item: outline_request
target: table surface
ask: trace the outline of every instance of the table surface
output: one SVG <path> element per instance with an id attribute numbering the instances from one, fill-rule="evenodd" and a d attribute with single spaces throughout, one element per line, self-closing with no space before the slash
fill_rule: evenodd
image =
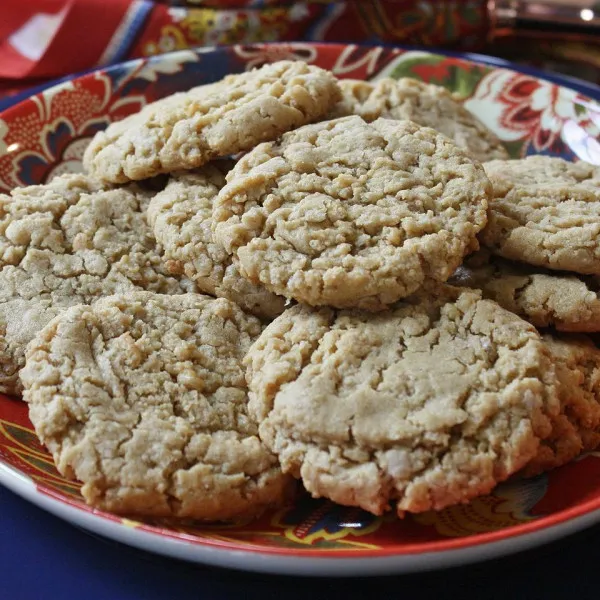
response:
<path id="1" fill-rule="evenodd" d="M 148 554 L 84 532 L 28 503 L 0 486 L 0 599 L 5 600 L 58 600 L 83 596 L 87 600 L 184 600 L 189 598 L 218 599 L 240 598 L 251 600 L 310 600 L 318 598 L 405 598 L 422 600 L 452 598 L 487 600 L 525 598 L 567 598 L 577 600 L 598 597 L 598 582 L 594 579 L 599 569 L 600 526 L 538 549 L 503 559 L 462 568 L 408 576 L 350 579 L 294 578 L 237 572 L 192 565 Z"/>

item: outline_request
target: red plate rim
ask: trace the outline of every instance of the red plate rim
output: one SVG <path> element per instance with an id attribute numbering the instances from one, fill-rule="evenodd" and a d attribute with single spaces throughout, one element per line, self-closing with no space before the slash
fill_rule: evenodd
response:
<path id="1" fill-rule="evenodd" d="M 337 549 L 298 549 L 267 547 L 241 541 L 235 542 L 192 535 L 128 519 L 132 527 L 162 538 L 168 538 L 194 545 L 209 546 L 215 548 L 281 556 L 322 557 L 325 553 L 328 558 L 367 558 L 400 556 L 442 552 L 479 546 L 544 530 L 600 510 L 600 496 L 577 505 L 546 516 L 538 517 L 529 522 L 502 528 L 495 531 L 437 541 L 415 543 L 403 545 L 402 548 L 356 549 L 343 550 Z M 122 524 L 121 517 L 96 509 L 91 508 L 80 502 L 70 500 L 42 484 L 35 484 L 36 490 L 57 502 L 112 522 Z"/>

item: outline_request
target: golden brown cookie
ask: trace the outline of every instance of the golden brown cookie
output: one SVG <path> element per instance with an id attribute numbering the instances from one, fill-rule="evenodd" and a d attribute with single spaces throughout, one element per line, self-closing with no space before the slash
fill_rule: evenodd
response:
<path id="1" fill-rule="evenodd" d="M 379 119 L 368 125 L 358 115 L 306 126 L 286 134 L 277 142 L 261 144 L 242 158 L 227 176 L 228 183 L 220 192 L 213 208 L 214 240 L 232 256 L 241 274 L 255 284 L 261 284 L 274 293 L 308 304 L 380 310 L 415 291 L 428 280 L 446 281 L 466 255 L 477 247 L 476 234 L 484 227 L 490 186 L 481 166 L 439 133 L 407 121 Z"/>
<path id="2" fill-rule="evenodd" d="M 24 365 L 24 347 L 41 328 L 66 307 L 91 302 L 102 296 L 125 291 L 142 289 L 171 294 L 180 294 L 194 289 L 191 281 L 169 275 L 163 265 L 162 251 L 155 241 L 144 215 L 151 193 L 135 185 L 112 189 L 85 175 L 65 175 L 53 179 L 49 184 L 15 189 L 8 195 L 0 195 L 0 392 L 19 393 L 18 371 Z"/>
<path id="3" fill-rule="evenodd" d="M 173 296 L 136 292 L 101 299 L 92 306 L 73 306 L 49 323 L 28 346 L 27 363 L 21 374 L 32 422 L 40 439 L 52 453 L 58 469 L 65 476 L 82 481 L 82 494 L 89 505 L 116 513 L 221 520 L 255 515 L 285 499 L 290 480 L 281 473 L 277 460 L 257 438 L 257 427 L 247 416 L 247 391 L 241 359 L 262 327 L 257 319 L 243 313 L 233 302 L 197 294 Z"/>
<path id="4" fill-rule="evenodd" d="M 583 452 L 594 450 L 600 445 L 600 351 L 588 337 L 583 335 L 558 335 L 544 334 L 543 339 L 555 363 L 559 398 L 561 407 L 560 414 L 552 417 L 552 432 L 542 443 L 534 459 L 530 461 L 523 471 L 522 475 L 531 476 L 563 465 L 577 457 Z"/>
<path id="5" fill-rule="evenodd" d="M 528 463 L 537 454 L 540 440 L 551 433 L 550 417 L 558 412 L 554 368 L 548 352 L 535 328 L 490 300 L 482 300 L 479 292 L 440 285 L 378 314 L 298 306 L 290 308 L 266 327 L 245 358 L 250 394 L 249 412 L 259 423 L 260 438 L 279 457 L 283 470 L 300 478 L 312 496 L 323 496 L 341 504 L 356 506 L 379 515 L 395 503 L 398 513 L 437 510 L 484 494 Z"/>
<path id="6" fill-rule="evenodd" d="M 583 274 L 600 274 L 600 168 L 584 162 L 572 163 L 559 158 L 544 156 L 530 156 L 525 159 L 487 162 L 484 167 L 493 185 L 494 196 L 490 203 L 489 224 L 480 236 L 480 241 L 494 253 L 502 257 L 556 270 L 565 270 Z"/>
<path id="7" fill-rule="evenodd" d="M 147 213 L 149 222 L 159 243 L 163 246 L 169 270 L 174 273 L 183 274 L 193 280 L 200 291 L 232 300 L 242 308 L 260 317 L 272 318 L 284 311 L 285 298 L 276 295 L 242 277 L 228 254 L 213 242 L 211 229 L 213 204 L 218 192 L 225 183 L 224 173 L 229 165 L 214 164 L 193 172 L 181 172 L 173 175 L 164 189 L 151 200 Z"/>
<path id="8" fill-rule="evenodd" d="M 214 158 L 250 149 L 261 142 L 275 139 L 283 133 L 321 117 L 340 99 L 340 93 L 337 81 L 328 71 L 301 62 L 281 61 L 246 73 L 230 75 L 218 82 L 193 88 L 151 103 L 140 112 L 110 125 L 106 131 L 97 133 L 84 154 L 84 165 L 94 176 L 115 183 L 144 179 L 162 173 L 199 167 Z"/>
<path id="9" fill-rule="evenodd" d="M 343 99 L 330 112 L 330 119 L 351 115 L 358 115 L 369 122 L 381 117 L 391 119 L 412 121 L 422 126 L 430 127 L 450 138 L 459 147 L 469 152 L 471 156 L 482 162 L 497 159 L 508 159 L 509 155 L 499 138 L 471 113 L 445 88 L 410 78 L 401 78 L 397 80 L 390 78 L 385 78 L 372 82 L 348 79 L 339 81 Z"/>
<path id="10" fill-rule="evenodd" d="M 600 331 L 600 281 L 596 276 L 578 277 L 570 273 L 553 271 L 505 260 L 492 255 L 486 250 L 482 250 L 470 256 L 457 270 L 449 281 L 453 285 L 481 289 L 484 296 L 497 302 L 506 309 L 519 315 L 538 327 L 552 326 L 561 331 L 582 332 L 593 332 Z"/>

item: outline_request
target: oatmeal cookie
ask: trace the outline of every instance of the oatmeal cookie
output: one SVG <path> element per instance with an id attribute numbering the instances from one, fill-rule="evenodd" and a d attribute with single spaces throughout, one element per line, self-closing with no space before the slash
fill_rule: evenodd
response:
<path id="1" fill-rule="evenodd" d="M 321 117 L 340 99 L 338 81 L 327 71 L 301 62 L 281 61 L 246 73 L 230 75 L 217 83 L 195 87 L 188 91 L 177 93 L 152 103 L 139 112 L 109 126 L 106 131 L 97 133 L 84 154 L 84 165 L 94 176 L 115 183 L 144 179 L 162 173 L 198 167 L 212 159 L 250 149 L 261 142 L 275 139 L 283 133 Z"/>
<path id="2" fill-rule="evenodd" d="M 540 441 L 551 433 L 551 417 L 559 412 L 554 370 L 548 351 L 534 327 L 474 291 L 439 285 L 421 295 L 412 296 L 389 310 L 375 315 L 358 311 L 336 311 L 330 308 L 292 307 L 271 323 L 249 350 L 245 360 L 250 393 L 249 413 L 258 421 L 261 438 L 279 457 L 283 470 L 300 478 L 312 496 L 322 496 L 344 505 L 357 506 L 379 515 L 395 503 L 398 513 L 437 510 L 489 492 L 498 483 L 525 466 L 537 454 Z"/>
<path id="3" fill-rule="evenodd" d="M 19 393 L 18 371 L 24 365 L 24 348 L 36 333 L 65 307 L 91 302 L 99 297 L 123 291 L 142 289 L 171 294 L 178 294 L 194 289 L 191 281 L 171 276 L 164 267 L 160 248 L 156 243 L 146 222 L 145 213 L 151 193 L 135 185 L 118 189 L 111 189 L 84 175 L 65 175 L 53 179 L 49 184 L 15 189 L 8 195 L 0 195 L 0 392 Z"/>
<path id="4" fill-rule="evenodd" d="M 558 335 L 544 334 L 543 339 L 555 363 L 559 397 L 561 408 L 560 413 L 552 418 L 552 432 L 542 443 L 535 458 L 531 460 L 521 474 L 531 476 L 568 463 L 583 452 L 595 450 L 600 444 L 600 350 L 586 335 Z"/>
<path id="5" fill-rule="evenodd" d="M 502 259 L 482 250 L 468 258 L 457 270 L 449 281 L 452 285 L 481 289 L 484 296 L 497 302 L 506 309 L 519 315 L 538 327 L 552 326 L 561 331 L 582 332 L 600 332 L 600 279 L 596 276 L 577 277 L 573 274 L 548 270 Z"/>
<path id="6" fill-rule="evenodd" d="M 409 122 L 380 119 L 368 124 L 358 115 L 309 125 L 283 135 L 280 141 L 262 144 L 243 157 L 227 175 L 228 184 L 220 191 L 213 209 L 214 240 L 233 256 L 241 274 L 255 284 L 261 284 L 274 293 L 308 304 L 380 310 L 417 290 L 426 280 L 446 281 L 468 253 L 477 248 L 476 234 L 484 227 L 490 184 L 481 166 L 436 131 Z"/>
<path id="7" fill-rule="evenodd" d="M 490 202 L 489 226 L 480 234 L 480 241 L 494 253 L 502 257 L 556 270 L 565 270 L 583 274 L 600 274 L 600 168 L 584 162 L 572 163 L 559 158 L 544 156 L 531 156 L 524 159 L 505 161 L 493 161 L 486 163 L 484 167 L 493 185 L 493 198 Z"/>
<path id="8" fill-rule="evenodd" d="M 102 299 L 91 306 L 72 307 L 50 322 L 29 345 L 22 377 L 31 420 L 40 439 L 50 450 L 61 474 L 82 481 L 82 494 L 89 505 L 120 514 L 185 517 L 197 519 L 224 520 L 255 515 L 283 500 L 290 481 L 282 474 L 277 460 L 258 439 L 256 425 L 247 416 L 247 391 L 241 359 L 262 327 L 257 319 L 245 314 L 233 302 L 197 294 L 170 296 L 141 291 Z"/>
<path id="9" fill-rule="evenodd" d="M 284 311 L 285 298 L 276 295 L 242 277 L 228 254 L 213 242 L 211 229 L 213 204 L 218 192 L 225 183 L 224 174 L 230 165 L 224 164 L 208 165 L 195 172 L 182 172 L 173 175 L 164 189 L 151 200 L 147 213 L 149 222 L 159 243 L 163 246 L 169 270 L 174 273 L 183 273 L 193 281 L 200 291 L 234 301 L 242 308 L 260 317 L 272 318 Z"/>
<path id="10" fill-rule="evenodd" d="M 509 155 L 499 138 L 470 112 L 445 88 L 410 78 L 393 79 L 385 78 L 372 82 L 348 79 L 339 81 L 343 99 L 330 112 L 330 119 L 350 115 L 358 115 L 369 122 L 381 117 L 390 119 L 409 120 L 421 125 L 430 127 L 447 136 L 459 147 L 467 151 L 476 159 L 483 162 L 495 159 L 508 159 Z"/>

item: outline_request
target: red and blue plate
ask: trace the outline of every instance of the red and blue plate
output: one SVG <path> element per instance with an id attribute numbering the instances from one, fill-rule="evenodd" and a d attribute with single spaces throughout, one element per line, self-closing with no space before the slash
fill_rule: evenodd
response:
<path id="1" fill-rule="evenodd" d="M 600 454 L 589 454 L 566 466 L 533 479 L 503 483 L 492 494 L 465 505 L 399 519 L 391 514 L 379 518 L 360 510 L 302 496 L 291 505 L 255 520 L 231 524 L 122 518 L 87 507 L 79 492 L 79 485 L 60 476 L 50 456 L 37 439 L 27 415 L 27 407 L 21 401 L 0 395 L 0 482 L 33 503 L 81 527 L 116 540 L 160 554 L 196 562 L 273 573 L 339 575 L 360 575 L 407 572 L 468 563 L 525 549 L 600 522 Z M 281 58 L 303 60 L 331 70 L 339 78 L 371 79 L 408 76 L 447 87 L 504 141 L 512 157 L 541 154 L 600 163 L 600 89 L 585 83 L 514 67 L 483 57 L 433 54 L 422 50 L 330 44 L 299 43 L 225 47 L 178 52 L 101 69 L 44 89 L 0 113 L 0 191 L 44 182 L 61 173 L 80 171 L 83 151 L 95 133 L 158 98 Z"/>

